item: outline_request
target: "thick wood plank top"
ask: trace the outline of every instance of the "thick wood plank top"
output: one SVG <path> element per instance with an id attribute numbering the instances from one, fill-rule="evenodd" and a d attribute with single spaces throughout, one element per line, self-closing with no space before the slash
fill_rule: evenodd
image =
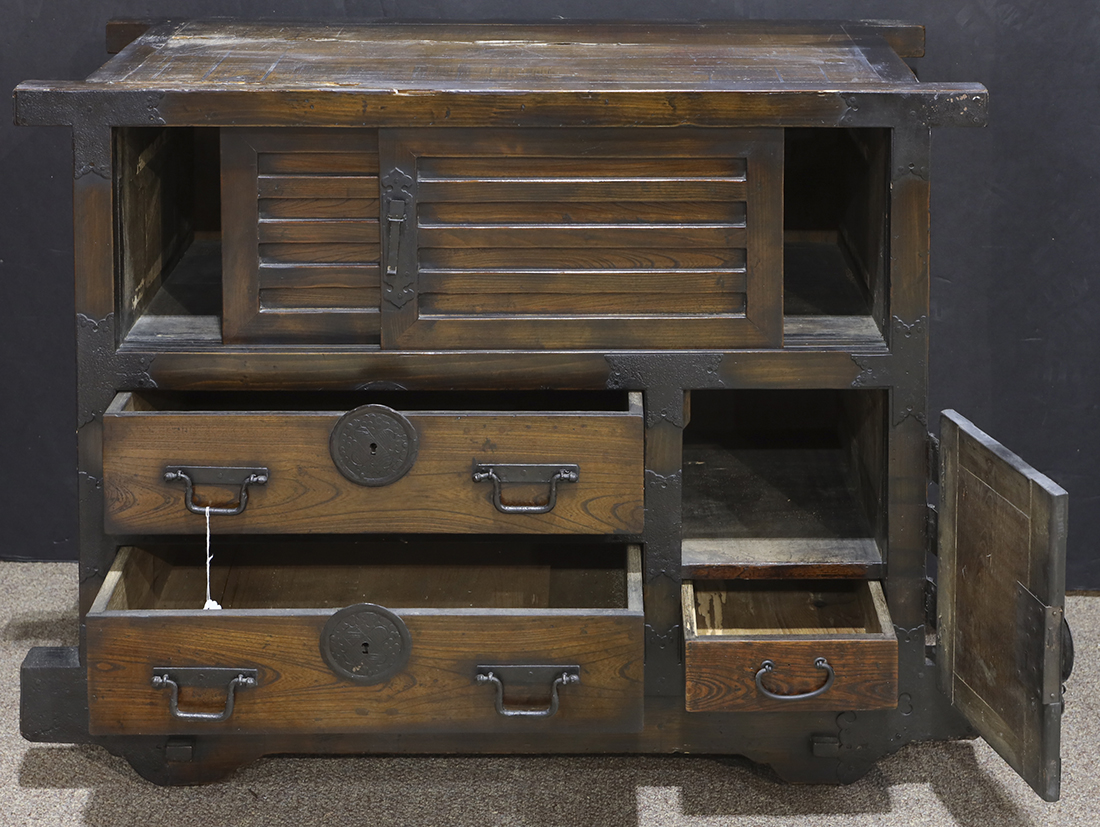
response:
<path id="1" fill-rule="evenodd" d="M 68 124 L 81 120 L 121 125 L 384 126 L 737 125 L 892 126 L 902 120 L 931 124 L 979 125 L 985 121 L 986 90 L 978 84 L 920 84 L 901 57 L 923 53 L 923 31 L 912 25 L 871 23 L 746 21 L 684 24 L 606 23 L 566 24 L 374 24 L 296 23 L 202 20 L 155 24 L 83 82 L 28 81 L 16 89 L 16 121 L 25 125 Z"/>
<path id="2" fill-rule="evenodd" d="M 252 88 L 301 90 L 334 88 L 399 92 L 665 90 L 833 90 L 917 82 L 909 70 L 883 40 L 857 28 L 850 33 L 843 24 L 789 26 L 736 23 L 680 25 L 610 24 L 562 25 L 480 24 L 343 25 L 258 22 L 192 21 L 153 28 L 87 80 L 135 88 L 199 89 Z"/>

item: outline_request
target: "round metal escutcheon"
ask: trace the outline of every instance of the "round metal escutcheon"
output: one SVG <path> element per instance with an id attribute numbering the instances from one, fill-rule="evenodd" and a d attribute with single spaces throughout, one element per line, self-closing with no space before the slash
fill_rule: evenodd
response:
<path id="1" fill-rule="evenodd" d="M 402 619 L 388 609 L 374 604 L 363 603 L 346 607 L 336 612 L 324 625 L 320 642 L 321 654 L 328 666 L 338 675 L 359 684 L 368 685 L 385 681 L 403 669 L 409 658 L 411 650 L 411 636 Z"/>
<path id="2" fill-rule="evenodd" d="M 330 453 L 336 466 L 347 479 L 364 486 L 382 486 L 390 484 L 402 478 L 414 464 L 418 449 L 418 434 L 410 421 L 400 413 L 383 405 L 371 404 L 354 409 L 340 418 L 332 430 L 330 438 Z"/>

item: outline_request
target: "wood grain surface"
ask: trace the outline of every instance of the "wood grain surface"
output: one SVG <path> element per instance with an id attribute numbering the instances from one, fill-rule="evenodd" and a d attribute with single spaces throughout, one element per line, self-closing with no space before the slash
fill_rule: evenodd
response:
<path id="1" fill-rule="evenodd" d="M 418 457 L 406 476 L 384 487 L 363 487 L 343 477 L 329 453 L 330 432 L 344 411 L 223 412 L 131 410 L 133 397 L 123 395 L 104 417 L 105 521 L 115 533 L 197 533 L 205 530 L 204 518 L 185 509 L 183 486 L 162 481 L 166 465 L 264 466 L 270 469 L 270 482 L 250 489 L 248 506 L 240 516 L 212 518 L 212 531 L 229 533 L 406 531 L 414 525 L 419 532 L 592 533 L 639 532 L 643 524 L 643 427 L 641 411 L 569 413 L 548 412 L 510 413 L 423 411 L 407 414 L 420 438 Z M 494 508 L 491 484 L 472 482 L 473 465 L 480 463 L 577 463 L 579 481 L 560 484 L 556 508 L 543 515 L 504 514 Z M 201 505 L 236 501 L 236 490 L 196 488 Z"/>
<path id="2" fill-rule="evenodd" d="M 813 586 L 735 585 L 733 581 L 685 581 L 683 595 L 685 639 L 686 707 L 688 712 L 856 709 L 888 709 L 897 706 L 897 643 L 880 585 L 875 582 L 816 582 Z M 810 692 L 824 684 L 827 674 L 814 663 L 824 656 L 837 675 L 832 686 L 819 697 L 800 700 L 775 700 L 759 693 L 754 677 L 766 659 L 772 661 L 775 669 L 763 679 L 765 687 L 775 694 L 798 694 Z"/>

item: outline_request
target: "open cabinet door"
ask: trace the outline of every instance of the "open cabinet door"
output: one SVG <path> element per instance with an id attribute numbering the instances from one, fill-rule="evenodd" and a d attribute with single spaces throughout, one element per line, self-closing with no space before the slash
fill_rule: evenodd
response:
<path id="1" fill-rule="evenodd" d="M 996 750 L 1046 801 L 1058 800 L 1060 788 L 1060 737 L 1065 551 L 1068 493 L 952 410 L 941 413 L 938 626 L 938 657 L 941 685 L 954 705 Z"/>

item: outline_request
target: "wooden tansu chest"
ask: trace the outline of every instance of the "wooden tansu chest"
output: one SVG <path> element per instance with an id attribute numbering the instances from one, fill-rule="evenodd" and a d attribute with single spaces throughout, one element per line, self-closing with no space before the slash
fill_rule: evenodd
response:
<path id="1" fill-rule="evenodd" d="M 898 23 L 743 23 L 696 25 L 294 25 L 219 21 L 110 26 L 116 56 L 83 82 L 24 82 L 15 92 L 17 122 L 73 127 L 79 375 L 81 645 L 31 650 L 23 669 L 23 733 L 30 739 L 104 744 L 157 783 L 201 783 L 268 752 L 698 752 L 748 755 L 793 780 L 849 782 L 907 741 L 961 736 L 968 720 L 1045 799 L 1059 795 L 1059 721 L 1071 647 L 1063 617 L 1066 493 L 952 411 L 942 414 L 938 441 L 927 423 L 929 129 L 984 123 L 987 93 L 980 85 L 919 83 L 903 59 L 923 54 L 923 29 Z"/>

